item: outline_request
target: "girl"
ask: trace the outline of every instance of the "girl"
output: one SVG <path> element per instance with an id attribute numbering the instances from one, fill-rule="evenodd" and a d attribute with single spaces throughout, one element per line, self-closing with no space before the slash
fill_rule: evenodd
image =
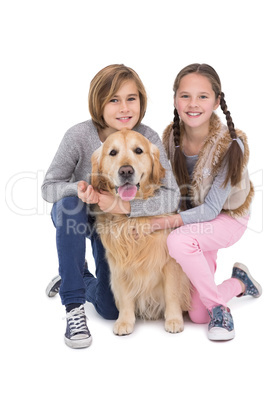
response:
<path id="1" fill-rule="evenodd" d="M 147 99 L 145 88 L 136 72 L 126 66 L 117 64 L 108 66 L 100 71 L 91 82 L 89 94 L 89 109 L 92 119 L 77 125 L 67 131 L 47 172 L 42 187 L 42 195 L 46 201 L 54 203 L 51 214 L 53 222 L 56 228 L 56 240 L 59 263 L 59 275 L 51 281 L 46 290 L 48 296 L 54 296 L 59 291 L 62 303 L 66 306 L 67 316 L 67 326 L 65 336 L 65 343 L 72 348 L 80 348 L 89 346 L 91 342 L 91 336 L 86 323 L 85 314 L 83 306 L 86 300 L 92 303 L 100 315 L 107 319 L 116 319 L 118 314 L 109 285 L 109 268 L 105 259 L 105 253 L 101 242 L 94 228 L 94 217 L 89 205 L 97 202 L 102 211 L 127 214 L 131 216 L 154 215 L 175 211 L 178 207 L 178 201 L 179 190 L 169 165 L 163 146 L 159 137 L 153 130 L 140 123 L 146 111 Z M 166 175 L 163 181 L 163 186 L 154 197 L 145 201 L 139 200 L 118 203 L 117 198 L 105 193 L 95 192 L 90 184 L 91 162 L 91 155 L 111 133 L 120 130 L 124 127 L 138 131 L 160 148 L 160 160 L 166 171 Z M 90 238 L 96 269 L 96 278 L 88 271 L 85 259 L 86 247 L 86 237 Z"/>
<path id="2" fill-rule="evenodd" d="M 194 288 L 192 298 L 192 308 L 189 314 L 193 322 L 200 323 L 209 322 L 208 337 L 212 340 L 226 340 L 234 338 L 234 329 L 232 317 L 227 302 L 235 296 L 250 295 L 258 298 L 261 294 L 261 287 L 251 276 L 247 268 L 242 264 L 236 263 L 233 269 L 232 277 L 217 287 L 214 281 L 217 252 L 220 248 L 229 247 L 240 239 L 246 229 L 249 216 L 249 209 L 254 191 L 248 175 L 247 166 L 249 153 L 246 135 L 242 131 L 234 129 L 234 125 L 226 104 L 219 77 L 213 68 L 205 64 L 193 64 L 186 67 L 177 75 L 174 85 L 174 122 L 165 129 L 163 136 L 163 143 L 181 191 L 182 197 L 179 213 L 168 218 L 152 218 L 152 230 L 178 227 L 168 236 L 168 247 L 170 254 L 180 265 L 191 281 Z M 220 106 L 226 118 L 228 128 L 223 124 L 214 112 Z"/>

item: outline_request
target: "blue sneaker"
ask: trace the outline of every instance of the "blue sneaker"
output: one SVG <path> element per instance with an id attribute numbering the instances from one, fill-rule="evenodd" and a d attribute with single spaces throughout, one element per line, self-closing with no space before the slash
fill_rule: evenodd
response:
<path id="1" fill-rule="evenodd" d="M 208 326 L 208 337 L 210 340 L 219 341 L 230 340 L 234 338 L 235 334 L 233 320 L 231 313 L 229 308 L 221 305 L 215 307 L 210 311 L 208 310 L 211 320 Z"/>
<path id="2" fill-rule="evenodd" d="M 81 306 L 73 309 L 66 315 L 67 323 L 66 331 L 64 339 L 67 346 L 77 349 L 78 348 L 85 348 L 91 345 L 92 339 L 91 335 L 86 323 L 86 317 L 83 304 Z"/>
<path id="3" fill-rule="evenodd" d="M 260 297 L 262 293 L 262 289 L 260 284 L 251 276 L 249 271 L 247 267 L 244 264 L 240 263 L 235 263 L 233 269 L 232 274 L 232 278 L 235 278 L 239 280 L 244 283 L 245 287 L 245 291 L 239 295 L 237 296 L 239 297 L 243 296 L 250 295 L 256 298 Z"/>

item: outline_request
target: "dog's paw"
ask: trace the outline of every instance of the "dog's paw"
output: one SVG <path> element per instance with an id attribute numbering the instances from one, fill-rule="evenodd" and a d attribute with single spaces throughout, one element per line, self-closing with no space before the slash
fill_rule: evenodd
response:
<path id="1" fill-rule="evenodd" d="M 178 333 L 183 331 L 184 329 L 184 324 L 182 320 L 177 319 L 174 319 L 170 320 L 166 320 L 165 323 L 165 329 L 167 332 L 174 333 Z"/>
<path id="2" fill-rule="evenodd" d="M 128 335 L 132 333 L 134 329 L 134 324 L 126 322 L 116 321 L 113 331 L 115 335 L 119 335 L 120 336 L 124 335 Z"/>

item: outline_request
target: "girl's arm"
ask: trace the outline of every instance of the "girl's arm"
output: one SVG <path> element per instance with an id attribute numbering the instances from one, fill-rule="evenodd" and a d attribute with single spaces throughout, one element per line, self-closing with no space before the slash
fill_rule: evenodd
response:
<path id="1" fill-rule="evenodd" d="M 176 214 L 170 216 L 155 218 L 151 218 L 150 221 L 150 232 L 153 232 L 157 230 L 169 229 L 173 229 L 181 226 L 184 225 L 183 221 L 180 215 L 181 214 Z"/>
<path id="2" fill-rule="evenodd" d="M 210 189 L 204 201 L 201 205 L 180 213 L 183 220 L 184 224 L 189 224 L 199 222 L 206 222 L 210 221 L 214 219 L 220 214 L 225 203 L 232 189 L 230 180 L 224 188 L 223 184 L 225 180 L 228 168 L 227 161 L 223 161 L 222 166 L 214 180 Z M 243 153 L 244 153 L 244 147 L 243 142 L 238 138 L 237 141 Z"/>
<path id="3" fill-rule="evenodd" d="M 231 191 L 232 187 L 229 181 L 225 188 L 223 185 L 226 177 L 228 165 L 223 162 L 222 167 L 215 178 L 209 191 L 204 201 L 204 203 L 194 208 L 183 211 L 176 215 L 160 218 L 152 218 L 150 221 L 150 227 L 151 231 L 162 229 L 171 228 L 175 228 L 187 224 L 202 222 L 208 222 L 216 218 L 220 214 L 225 203 Z M 244 147 L 242 141 L 238 138 L 238 142 L 243 152 L 244 152 Z"/>
<path id="4" fill-rule="evenodd" d="M 222 187 L 225 180 L 227 169 L 225 168 L 216 176 L 208 193 L 205 199 L 203 204 L 188 210 L 181 212 L 180 213 L 183 220 L 184 224 L 188 224 L 200 222 L 206 222 L 210 221 L 214 219 L 221 213 L 223 206 L 231 191 L 231 184 L 229 181 L 226 186 L 227 187 Z"/>
<path id="5" fill-rule="evenodd" d="M 225 188 L 221 187 L 224 182 L 225 176 L 224 171 L 215 178 L 213 183 L 205 199 L 204 203 L 198 206 L 171 216 L 156 218 L 150 218 L 150 227 L 149 232 L 162 229 L 171 229 L 176 228 L 185 224 L 190 224 L 200 222 L 207 222 L 212 220 L 216 218 L 221 211 L 224 204 L 231 190 L 231 185 L 229 182 Z"/>

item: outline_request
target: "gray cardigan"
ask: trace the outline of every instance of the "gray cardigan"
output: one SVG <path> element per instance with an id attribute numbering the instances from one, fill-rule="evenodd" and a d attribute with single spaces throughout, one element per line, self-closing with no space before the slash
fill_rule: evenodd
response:
<path id="1" fill-rule="evenodd" d="M 46 174 L 42 186 L 42 196 L 47 201 L 53 203 L 65 197 L 72 196 L 77 196 L 77 185 L 79 181 L 84 180 L 90 183 L 91 165 L 91 157 L 94 151 L 102 145 L 98 135 L 97 130 L 91 119 L 71 127 L 66 133 Z M 180 193 L 167 158 L 160 138 L 157 133 L 147 126 L 141 124 L 133 129 L 143 135 L 160 149 L 160 162 L 166 170 L 166 174 L 163 180 L 163 185 L 160 189 L 156 191 L 155 196 L 147 200 L 135 200 L 131 201 L 131 210 L 130 217 L 141 216 L 151 216 L 175 212 L 178 208 Z"/>

